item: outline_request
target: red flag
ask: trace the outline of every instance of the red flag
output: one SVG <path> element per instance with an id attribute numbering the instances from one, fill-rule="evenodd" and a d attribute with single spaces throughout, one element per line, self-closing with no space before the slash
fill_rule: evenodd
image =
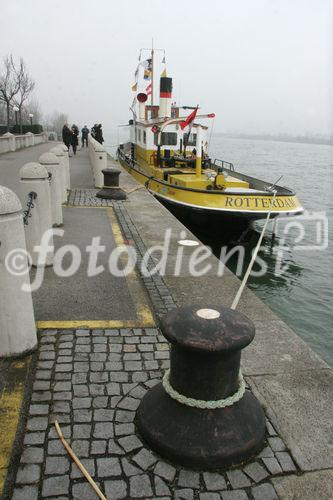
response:
<path id="1" fill-rule="evenodd" d="M 188 128 L 191 129 L 192 124 L 195 119 L 197 112 L 198 108 L 194 109 L 191 114 L 187 117 L 185 121 L 181 122 L 180 125 L 180 126 L 183 131 L 186 127 L 190 127 Z"/>

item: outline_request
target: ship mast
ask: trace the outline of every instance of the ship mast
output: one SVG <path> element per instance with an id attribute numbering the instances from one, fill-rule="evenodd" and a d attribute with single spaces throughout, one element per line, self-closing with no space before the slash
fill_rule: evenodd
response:
<path id="1" fill-rule="evenodd" d="M 154 56 L 156 51 L 160 51 L 164 53 L 164 57 L 163 59 L 165 62 L 165 49 L 159 48 L 154 48 L 154 41 L 152 37 L 152 43 L 151 48 L 141 48 L 141 51 L 149 51 L 151 56 L 151 97 L 150 102 L 152 107 L 154 103 Z"/>

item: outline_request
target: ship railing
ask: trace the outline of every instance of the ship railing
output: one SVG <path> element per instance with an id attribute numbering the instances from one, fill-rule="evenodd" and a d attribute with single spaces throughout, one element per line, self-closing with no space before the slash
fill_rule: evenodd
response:
<path id="1" fill-rule="evenodd" d="M 136 162 L 131 158 L 131 154 L 130 153 L 126 153 L 123 149 L 119 148 L 117 150 L 117 154 L 118 158 L 120 158 L 124 161 L 131 166 L 134 166 Z"/>
<path id="2" fill-rule="evenodd" d="M 215 168 L 217 171 L 222 168 L 222 172 L 224 170 L 227 170 L 234 171 L 234 167 L 233 163 L 224 160 L 218 159 L 214 159 L 214 161 L 212 165 L 212 168 L 216 167 Z"/>

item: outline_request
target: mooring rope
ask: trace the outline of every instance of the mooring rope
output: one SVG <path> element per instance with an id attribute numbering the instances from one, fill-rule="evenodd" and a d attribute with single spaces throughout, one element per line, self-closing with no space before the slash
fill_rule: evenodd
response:
<path id="1" fill-rule="evenodd" d="M 238 379 L 239 383 L 238 390 L 231 396 L 227 398 L 218 400 L 199 400 L 185 396 L 177 392 L 171 385 L 169 380 L 170 370 L 166 371 L 163 377 L 162 382 L 163 387 L 169 396 L 181 404 L 191 407 L 202 409 L 219 409 L 231 406 L 239 401 L 243 396 L 245 392 L 245 382 L 240 368 Z M 278 191 L 274 190 L 266 220 L 253 255 L 242 282 L 232 304 L 231 309 L 235 310 L 237 306 L 243 291 L 257 255 L 270 218 L 275 199 L 277 192 Z"/>
<path id="2" fill-rule="evenodd" d="M 238 304 L 250 274 L 258 253 L 268 224 L 274 203 L 277 192 L 275 189 L 273 192 L 273 196 L 271 200 L 269 210 L 267 214 L 266 220 L 261 233 L 254 251 L 249 265 L 247 269 L 243 279 L 232 304 L 231 309 L 235 310 Z"/>
<path id="3" fill-rule="evenodd" d="M 196 408 L 203 409 L 219 409 L 231 406 L 240 400 L 243 396 L 245 392 L 245 382 L 242 375 L 241 370 L 239 373 L 239 387 L 237 391 L 231 396 L 227 398 L 218 400 L 199 400 L 192 398 L 187 397 L 177 392 L 171 385 L 169 380 L 170 370 L 167 370 L 164 375 L 162 380 L 162 384 L 165 390 L 169 396 L 178 402 L 184 405 Z"/>

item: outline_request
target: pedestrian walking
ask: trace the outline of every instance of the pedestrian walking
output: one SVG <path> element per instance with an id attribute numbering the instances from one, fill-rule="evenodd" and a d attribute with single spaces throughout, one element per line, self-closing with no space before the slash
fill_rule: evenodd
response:
<path id="1" fill-rule="evenodd" d="M 71 134 L 71 143 L 73 150 L 74 155 L 76 155 L 77 148 L 79 141 L 78 142 L 79 131 L 78 127 L 74 124 L 72 125 Z"/>
<path id="2" fill-rule="evenodd" d="M 91 129 L 91 135 L 96 141 L 96 130 L 98 125 L 95 123 L 93 127 Z"/>
<path id="3" fill-rule="evenodd" d="M 95 137 L 96 141 L 98 141 L 101 145 L 104 141 L 102 130 L 102 125 L 100 124 L 98 124 L 95 131 Z"/>
<path id="4" fill-rule="evenodd" d="M 86 125 L 82 128 L 81 133 L 82 147 L 84 147 L 84 145 L 88 146 L 88 140 L 89 128 L 88 130 L 87 125 Z"/>
<path id="5" fill-rule="evenodd" d="M 65 145 L 68 149 L 69 150 L 72 140 L 72 133 L 67 123 L 65 123 L 62 130 L 62 139 Z"/>

